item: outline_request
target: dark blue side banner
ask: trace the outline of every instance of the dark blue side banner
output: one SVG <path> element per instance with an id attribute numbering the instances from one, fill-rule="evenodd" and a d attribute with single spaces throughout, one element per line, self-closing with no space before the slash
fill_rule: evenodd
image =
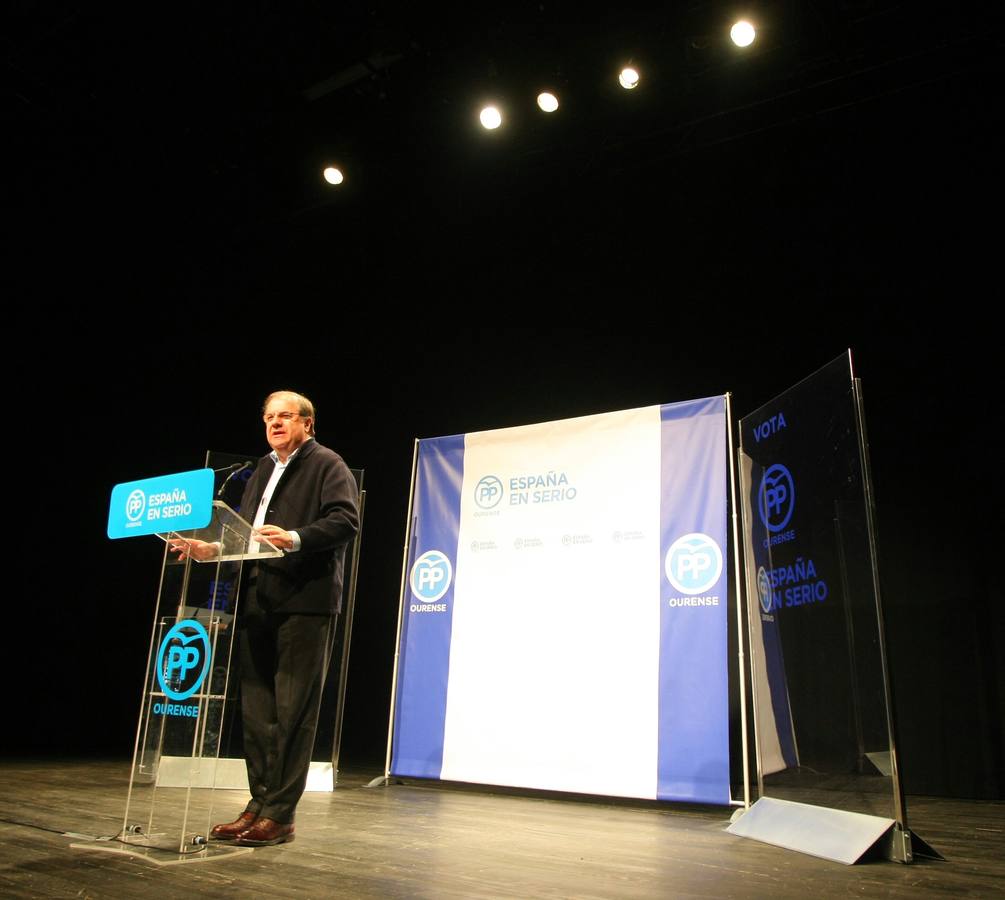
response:
<path id="1" fill-rule="evenodd" d="M 460 497 L 464 471 L 464 436 L 460 435 L 420 441 L 418 453 L 406 597 L 401 638 L 394 723 L 395 738 L 392 771 L 399 775 L 438 778 L 442 764 L 444 723 L 446 707 L 456 555 L 460 517 Z"/>
<path id="2" fill-rule="evenodd" d="M 661 534 L 663 565 L 658 573 L 661 596 L 660 635 L 658 799 L 729 804 L 729 763 L 727 637 L 727 536 L 725 399 L 720 397 L 661 406 L 662 483 Z"/>

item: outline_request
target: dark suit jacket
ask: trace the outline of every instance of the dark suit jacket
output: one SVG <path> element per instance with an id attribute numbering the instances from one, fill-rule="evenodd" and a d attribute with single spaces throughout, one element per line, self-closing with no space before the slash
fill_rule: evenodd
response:
<path id="1" fill-rule="evenodd" d="M 340 611 L 345 549 L 358 531 L 357 486 L 349 469 L 339 455 L 310 439 L 300 448 L 276 486 L 264 522 L 298 532 L 302 543 L 301 550 L 279 558 L 258 560 L 257 597 L 261 608 L 272 612 L 333 613 Z M 274 467 L 270 456 L 262 457 L 245 488 L 240 507 L 241 515 L 251 523 L 253 519 Z"/>

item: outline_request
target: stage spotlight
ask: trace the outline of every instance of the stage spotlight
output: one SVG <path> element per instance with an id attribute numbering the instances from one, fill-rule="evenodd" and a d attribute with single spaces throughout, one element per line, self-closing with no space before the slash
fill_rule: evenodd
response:
<path id="1" fill-rule="evenodd" d="M 481 111 L 479 115 L 480 122 L 485 129 L 489 130 L 493 130 L 499 127 L 502 123 L 502 117 L 499 109 L 493 106 L 486 106 Z"/>
<path id="2" fill-rule="evenodd" d="M 324 179 L 331 185 L 338 185 L 344 182 L 344 177 L 342 172 L 338 167 L 330 166 L 324 169 L 323 174 Z"/>
<path id="3" fill-rule="evenodd" d="M 624 67 L 619 76 L 619 83 L 624 89 L 629 90 L 634 89 L 638 85 L 640 77 L 638 71 L 632 67 Z"/>
<path id="4" fill-rule="evenodd" d="M 549 113 L 556 111 L 559 105 L 557 97 L 553 94 L 549 92 L 541 92 L 537 98 L 537 104 L 542 111 Z"/>
<path id="5" fill-rule="evenodd" d="M 749 21 L 741 20 L 732 25 L 730 32 L 730 37 L 737 46 L 742 47 L 747 47 L 754 41 L 756 34 L 754 27 Z"/>

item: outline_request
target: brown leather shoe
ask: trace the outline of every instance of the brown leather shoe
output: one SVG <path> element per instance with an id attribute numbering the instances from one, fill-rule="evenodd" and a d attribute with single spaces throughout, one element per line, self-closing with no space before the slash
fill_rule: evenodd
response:
<path id="1" fill-rule="evenodd" d="M 249 827 L 236 837 L 235 843 L 239 845 L 252 846 L 266 846 L 273 845 L 294 840 L 294 825 L 278 823 L 268 818 L 259 818 Z"/>
<path id="2" fill-rule="evenodd" d="M 210 832 L 210 839 L 221 841 L 233 841 L 243 832 L 249 828 L 258 819 L 257 814 L 245 811 L 234 821 L 230 823 L 215 825 Z"/>

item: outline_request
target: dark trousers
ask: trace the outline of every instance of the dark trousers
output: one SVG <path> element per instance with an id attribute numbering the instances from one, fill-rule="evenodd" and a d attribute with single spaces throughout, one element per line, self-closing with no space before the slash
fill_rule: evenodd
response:
<path id="1" fill-rule="evenodd" d="M 293 823 L 297 804 L 305 788 L 315 736 L 325 676 L 330 660 L 335 632 L 336 616 L 274 613 L 261 609 L 253 587 L 248 593 L 241 612 L 240 656 L 244 749 L 252 798 L 247 807 L 248 811 L 281 823 Z"/>

